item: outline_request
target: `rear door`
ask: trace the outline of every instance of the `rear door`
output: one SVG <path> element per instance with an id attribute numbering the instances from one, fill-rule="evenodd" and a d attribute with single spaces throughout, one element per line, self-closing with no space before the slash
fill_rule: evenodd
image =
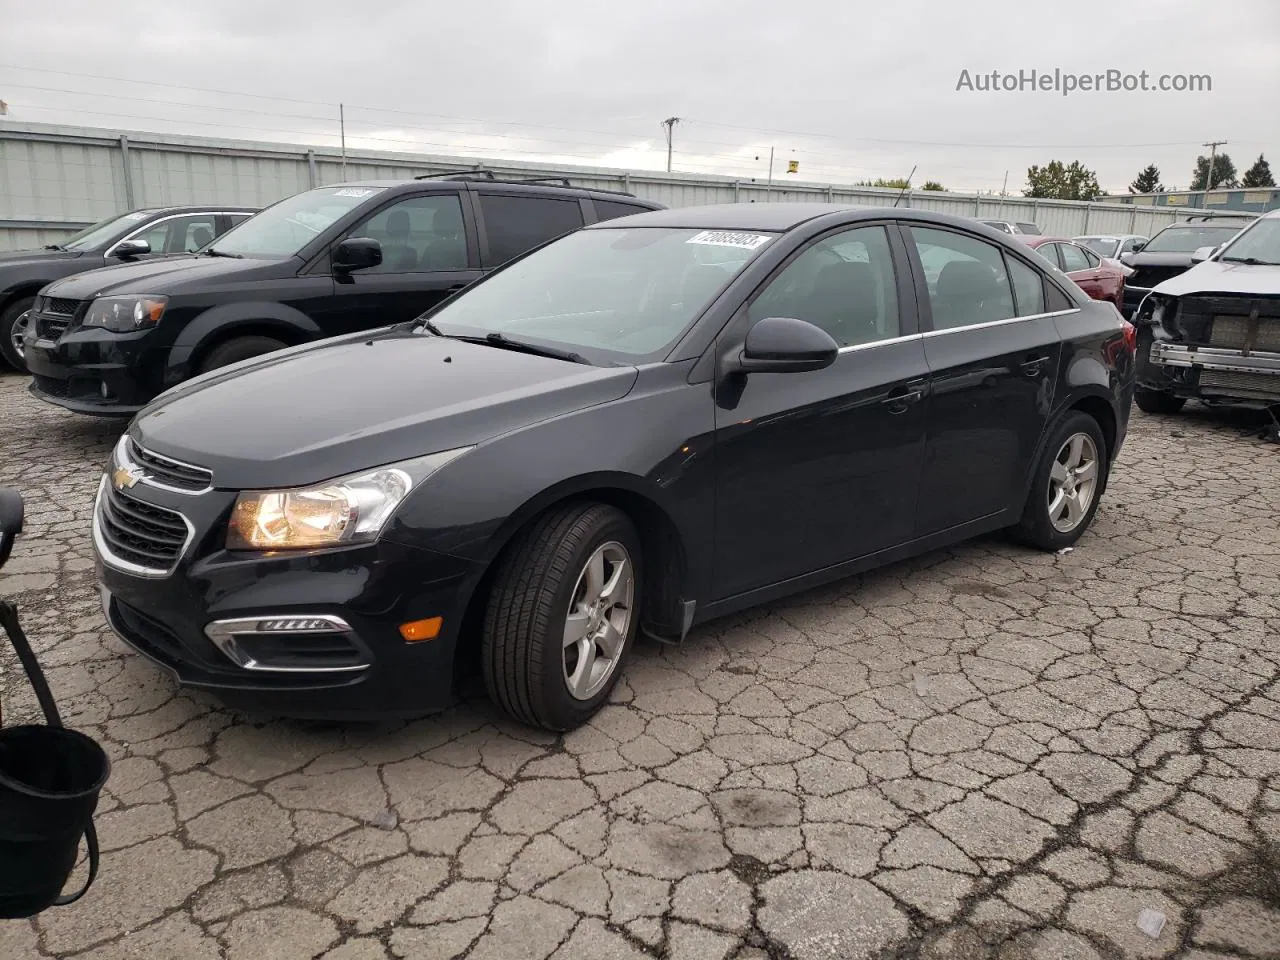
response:
<path id="1" fill-rule="evenodd" d="M 1071 243 L 1061 243 L 1056 245 L 1059 250 L 1064 272 L 1093 299 L 1103 299 L 1104 295 L 1098 269 L 1100 260 L 1081 247 Z"/>
<path id="2" fill-rule="evenodd" d="M 733 319 L 720 340 L 719 350 L 733 349 L 753 323 L 767 317 L 795 317 L 826 329 L 842 348 L 833 366 L 814 372 L 750 374 L 716 395 L 716 555 L 714 592 L 720 600 L 895 546 L 911 538 L 925 441 L 927 369 L 901 237 L 892 223 L 841 228 L 812 241 L 793 254 Z"/>
<path id="3" fill-rule="evenodd" d="M 336 335 L 411 320 L 481 276 L 478 252 L 474 239 L 467 195 L 458 190 L 397 197 L 345 232 L 344 238 L 371 238 L 380 241 L 383 258 L 380 266 L 348 273 L 333 273 L 335 301 L 323 325 L 326 335 Z M 331 272 L 331 256 L 327 256 L 313 269 Z"/>
<path id="4" fill-rule="evenodd" d="M 929 423 L 915 534 L 924 537 L 1020 507 L 1026 475 L 1050 408 L 1062 348 L 1052 314 L 1046 313 L 1043 277 L 1029 251 L 1026 260 L 974 236 L 939 226 L 904 225 L 908 249 L 918 264 L 924 350 L 931 375 Z M 925 262 L 936 267 L 926 273 Z"/>
<path id="5" fill-rule="evenodd" d="M 474 194 L 477 204 L 480 263 L 486 271 L 497 267 L 545 242 L 579 229 L 585 222 L 581 201 L 575 196 L 549 196 L 541 193 L 510 190 L 477 188 Z"/>

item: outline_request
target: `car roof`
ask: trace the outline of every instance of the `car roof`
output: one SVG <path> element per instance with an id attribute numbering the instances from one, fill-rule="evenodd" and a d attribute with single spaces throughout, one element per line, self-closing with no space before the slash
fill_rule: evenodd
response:
<path id="1" fill-rule="evenodd" d="M 837 215 L 842 222 L 885 219 L 914 220 L 952 226 L 971 231 L 976 221 L 970 218 L 933 211 L 901 207 L 834 204 L 819 202 L 779 202 L 775 203 L 732 203 L 712 205 L 678 207 L 631 215 L 591 225 L 586 229 L 607 229 L 611 227 L 651 227 L 737 231 L 786 232 L 815 219 Z"/>
<path id="2" fill-rule="evenodd" d="M 654 201 L 640 198 L 631 193 L 600 188 L 583 187 L 554 181 L 559 178 L 491 179 L 477 175 L 477 172 L 464 171 L 440 176 L 425 176 L 413 179 L 372 179 L 320 185 L 311 189 L 334 188 L 365 188 L 389 190 L 419 188 L 436 184 L 455 187 L 461 184 L 467 187 L 487 185 L 493 187 L 520 192 L 563 194 L 597 197 L 659 210 L 662 205 Z"/>
<path id="3" fill-rule="evenodd" d="M 259 212 L 261 207 L 238 204 L 206 203 L 208 204 L 191 204 L 163 207 L 151 207 L 132 211 L 138 213 L 171 215 L 173 214 L 191 212 Z"/>

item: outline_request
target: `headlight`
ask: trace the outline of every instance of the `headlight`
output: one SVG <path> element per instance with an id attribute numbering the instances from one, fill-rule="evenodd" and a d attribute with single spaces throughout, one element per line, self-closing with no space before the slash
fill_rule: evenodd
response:
<path id="1" fill-rule="evenodd" d="M 83 322 L 83 326 L 95 326 L 118 332 L 131 332 L 158 322 L 164 314 L 168 298 L 163 296 L 100 297 L 92 302 Z"/>
<path id="2" fill-rule="evenodd" d="M 415 484 L 422 482 L 433 473 L 471 448 L 466 446 L 335 480 L 313 487 L 288 490 L 244 492 L 239 496 L 233 509 L 226 544 L 228 550 L 277 550 L 327 547 L 372 541 L 378 536 L 387 521 Z"/>

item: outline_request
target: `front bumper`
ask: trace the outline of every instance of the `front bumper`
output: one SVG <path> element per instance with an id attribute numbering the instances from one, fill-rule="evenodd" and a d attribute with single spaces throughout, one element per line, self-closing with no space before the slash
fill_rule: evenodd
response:
<path id="1" fill-rule="evenodd" d="M 103 534 L 102 501 L 108 490 L 105 478 L 94 518 L 94 544 L 105 615 L 111 628 L 131 647 L 171 672 L 182 685 L 206 690 L 231 707 L 255 714 L 322 719 L 364 719 L 419 716 L 447 707 L 454 697 L 454 663 L 464 612 L 480 571 L 471 562 L 386 541 L 341 549 L 252 555 L 220 549 L 235 494 L 216 490 L 195 496 L 142 486 L 127 491 L 130 503 L 182 513 L 192 531 L 173 567 L 149 572 L 115 555 Z M 401 623 L 443 617 L 443 626 L 435 638 L 410 644 L 399 633 Z"/>
<path id="2" fill-rule="evenodd" d="M 30 323 L 24 339 L 25 362 L 34 378 L 29 391 L 40 399 L 79 413 L 112 417 L 132 416 L 161 391 L 159 369 L 163 352 L 149 346 L 152 330 L 121 334 L 94 328 L 74 328 L 56 341 L 40 337 L 37 323 Z"/>
<path id="3" fill-rule="evenodd" d="M 1267 405 L 1280 403 L 1280 353 L 1255 351 L 1247 353 L 1241 350 L 1158 341 L 1153 341 L 1148 352 L 1143 386 L 1185 398 L 1238 402 Z"/>

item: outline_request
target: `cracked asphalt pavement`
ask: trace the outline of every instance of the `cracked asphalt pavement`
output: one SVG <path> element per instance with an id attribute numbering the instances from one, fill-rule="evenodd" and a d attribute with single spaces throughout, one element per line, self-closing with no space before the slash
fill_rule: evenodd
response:
<path id="1" fill-rule="evenodd" d="M 641 643 L 612 701 L 588 727 L 559 738 L 508 724 L 481 698 L 408 725 L 336 726 L 246 718 L 187 692 L 108 633 L 100 614 L 88 536 L 92 492 L 119 425 L 68 415 L 28 397 L 23 377 L 0 375 L 0 484 L 19 486 L 28 500 L 28 528 L 0 582 L 0 593 L 17 600 L 68 723 L 100 739 L 115 764 L 96 819 L 104 850 L 100 879 L 83 901 L 27 921 L 0 921 L 0 957 L 102 960 L 388 960 L 656 957 L 673 960 L 871 958 L 1042 960 L 1280 958 L 1280 449 L 1249 436 L 1249 418 L 1195 408 L 1165 420 L 1138 414 L 1094 527 L 1070 554 L 1039 555 L 991 538 L 929 555 L 700 628 L 679 649 Z M 34 715 L 34 705 L 10 650 L 0 650 L 6 722 Z M 1165 918 L 1154 939 L 1137 925 L 1144 909 Z"/>

